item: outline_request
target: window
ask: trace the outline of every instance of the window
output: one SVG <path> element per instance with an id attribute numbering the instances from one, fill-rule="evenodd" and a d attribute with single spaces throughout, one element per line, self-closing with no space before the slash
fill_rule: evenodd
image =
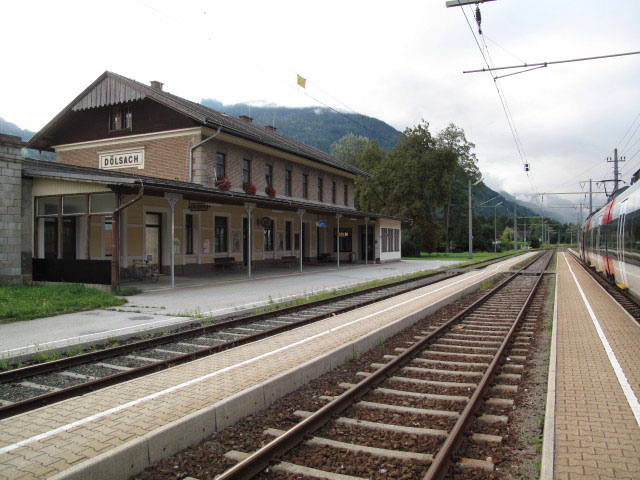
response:
<path id="1" fill-rule="evenodd" d="M 285 196 L 291 196 L 292 185 L 291 184 L 291 177 L 292 173 L 291 170 L 286 169 L 285 172 Z"/>
<path id="2" fill-rule="evenodd" d="M 226 176 L 226 154 L 218 152 L 216 155 L 216 165 L 215 169 L 216 179 L 220 180 Z"/>
<path id="3" fill-rule="evenodd" d="M 348 206 L 348 185 L 346 182 L 344 185 L 344 205 L 347 206 Z"/>
<path id="4" fill-rule="evenodd" d="M 383 252 L 387 252 L 387 230 L 386 228 L 382 228 L 381 231 L 381 251 Z"/>
<path id="5" fill-rule="evenodd" d="M 51 215 L 57 215 L 59 208 L 59 197 L 47 197 L 43 198 L 39 198 L 37 201 L 38 209 L 38 216 Z"/>
<path id="6" fill-rule="evenodd" d="M 285 250 L 290 251 L 291 251 L 292 244 L 291 246 L 292 229 L 292 222 L 290 221 L 286 221 L 285 224 Z"/>
<path id="7" fill-rule="evenodd" d="M 64 196 L 62 200 L 63 200 L 63 206 L 62 211 L 63 215 L 71 215 L 84 214 L 86 209 L 86 199 L 85 195 L 76 195 L 72 196 Z"/>
<path id="8" fill-rule="evenodd" d="M 104 220 L 103 236 L 104 248 L 104 253 L 105 257 L 112 257 L 112 217 L 105 217 Z"/>
<path id="9" fill-rule="evenodd" d="M 318 179 L 318 192 L 317 197 L 318 195 L 318 201 L 322 202 L 323 200 L 323 180 L 320 176 Z"/>
<path id="10" fill-rule="evenodd" d="M 111 193 L 107 193 L 105 194 L 91 194 L 90 201 L 90 213 L 111 213 L 116 209 L 115 200 L 115 195 Z"/>
<path id="11" fill-rule="evenodd" d="M 272 165 L 271 165 L 266 164 L 264 169 L 265 175 L 265 186 L 272 186 L 272 184 L 273 174 L 272 176 L 273 169 Z"/>
<path id="12" fill-rule="evenodd" d="M 116 106 L 111 109 L 110 118 L 109 129 L 110 131 L 127 130 L 131 130 L 132 126 L 132 120 L 131 105 L 125 105 L 123 106 Z"/>
<path id="13" fill-rule="evenodd" d="M 193 214 L 187 214 L 185 218 L 185 229 L 186 235 L 185 254 L 189 255 L 194 253 L 193 249 L 194 241 Z"/>
<path id="14" fill-rule="evenodd" d="M 340 228 L 340 237 L 336 237 L 336 231 L 335 227 L 333 232 L 334 238 L 334 252 L 337 252 L 337 244 L 336 239 L 339 238 L 340 244 L 340 252 L 352 252 L 352 228 Z"/>
<path id="15" fill-rule="evenodd" d="M 400 230 L 398 229 L 394 229 L 394 240 L 393 251 L 400 251 L 400 243 L 399 241 L 400 237 Z"/>
<path id="16" fill-rule="evenodd" d="M 302 195 L 304 199 L 308 199 L 308 176 L 307 174 L 303 174 L 302 177 Z"/>
<path id="17" fill-rule="evenodd" d="M 228 248 L 227 243 L 228 221 L 227 217 L 221 217 L 215 216 L 215 226 L 214 251 L 217 253 L 227 252 Z"/>
<path id="18" fill-rule="evenodd" d="M 274 250 L 273 233 L 274 223 L 272 220 L 268 227 L 264 227 L 264 251 L 272 251 Z"/>
<path id="19" fill-rule="evenodd" d="M 332 203 L 335 204 L 336 202 L 336 183 L 334 180 L 332 183 Z"/>
<path id="20" fill-rule="evenodd" d="M 251 182 L 251 178 L 250 169 L 251 161 L 248 159 L 243 159 L 243 185 Z"/>

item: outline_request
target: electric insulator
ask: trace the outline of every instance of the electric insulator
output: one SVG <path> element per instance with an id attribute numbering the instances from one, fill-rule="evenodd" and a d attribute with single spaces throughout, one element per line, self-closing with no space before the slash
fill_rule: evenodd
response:
<path id="1" fill-rule="evenodd" d="M 482 35 L 481 24 L 481 14 L 480 10 L 479 5 L 477 5 L 475 14 L 476 20 L 478 27 L 479 34 Z"/>

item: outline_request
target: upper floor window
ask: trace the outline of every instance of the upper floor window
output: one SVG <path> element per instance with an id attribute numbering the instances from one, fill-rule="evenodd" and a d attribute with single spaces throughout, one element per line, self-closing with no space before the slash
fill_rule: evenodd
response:
<path id="1" fill-rule="evenodd" d="M 122 106 L 118 106 L 112 107 L 110 115 L 110 119 L 109 128 L 110 131 L 127 130 L 131 130 L 132 126 L 132 120 L 131 105 L 124 105 Z"/>
<path id="2" fill-rule="evenodd" d="M 265 186 L 274 186 L 272 185 L 273 177 L 273 169 L 272 165 L 266 164 L 264 169 L 265 175 Z"/>
<path id="3" fill-rule="evenodd" d="M 292 185 L 291 183 L 292 179 L 291 178 L 292 174 L 291 170 L 286 169 L 285 172 L 285 196 L 291 196 Z"/>
<path id="4" fill-rule="evenodd" d="M 226 154 L 218 152 L 216 155 L 216 168 L 215 166 L 216 179 L 220 180 L 226 176 Z"/>
<path id="5" fill-rule="evenodd" d="M 344 185 L 344 205 L 347 206 L 348 206 L 348 185 L 346 182 Z"/>
<path id="6" fill-rule="evenodd" d="M 243 159 L 243 184 L 247 184 L 251 182 L 251 174 L 250 169 L 251 161 L 248 159 Z"/>
<path id="7" fill-rule="evenodd" d="M 322 202 L 323 200 L 323 180 L 320 176 L 318 179 L 318 191 L 317 195 L 318 197 L 318 201 Z"/>
<path id="8" fill-rule="evenodd" d="M 302 196 L 304 199 L 308 199 L 308 175 L 303 173 L 302 178 Z"/>
<path id="9" fill-rule="evenodd" d="M 332 203 L 335 204 L 336 202 L 336 183 L 334 180 L 332 183 Z"/>

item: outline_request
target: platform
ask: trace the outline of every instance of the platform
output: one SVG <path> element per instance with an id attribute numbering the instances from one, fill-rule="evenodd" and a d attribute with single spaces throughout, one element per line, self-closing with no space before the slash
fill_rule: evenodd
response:
<path id="1" fill-rule="evenodd" d="M 168 330 L 192 323 L 195 317 L 208 317 L 219 318 L 242 311 L 250 311 L 274 302 L 283 302 L 295 297 L 348 287 L 376 280 L 386 279 L 427 270 L 433 270 L 458 262 L 442 261 L 405 260 L 381 264 L 343 264 L 338 270 L 334 265 L 310 266 L 302 274 L 288 268 L 263 268 L 255 271 L 253 280 L 247 280 L 242 270 L 218 272 L 214 275 L 194 275 L 177 277 L 176 288 L 172 289 L 162 283 L 152 284 L 141 294 L 127 297 L 127 305 L 107 309 L 93 310 L 0 325 L 0 358 L 13 358 L 16 362 L 40 351 L 54 349 L 62 351 L 109 340 L 123 340 L 132 336 Z"/>
<path id="2" fill-rule="evenodd" d="M 33 478 L 112 480 L 125 479 L 155 462 L 222 429 L 248 414 L 264 408 L 281 396 L 363 352 L 439 307 L 478 287 L 481 283 L 529 257 L 525 254 L 466 274 L 275 336 L 144 377 L 0 421 L 0 479 L 35 479 Z"/>
<path id="3" fill-rule="evenodd" d="M 610 297 L 568 253 L 558 253 L 556 303 L 550 381 L 545 431 L 542 479 L 640 479 L 640 407 L 637 400 L 640 395 L 640 325 Z"/>

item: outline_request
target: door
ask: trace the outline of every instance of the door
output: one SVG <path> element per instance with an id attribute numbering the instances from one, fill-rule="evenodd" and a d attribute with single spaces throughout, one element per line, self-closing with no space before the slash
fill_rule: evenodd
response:
<path id="1" fill-rule="evenodd" d="M 248 220 L 245 216 L 245 218 L 243 218 L 243 228 L 242 232 L 243 240 L 243 265 L 246 266 L 248 265 Z"/>
<path id="2" fill-rule="evenodd" d="M 145 259 L 148 260 L 150 264 L 158 265 L 158 271 L 161 271 L 162 265 L 162 247 L 161 224 L 161 213 L 146 213 L 145 218 Z"/>
<path id="3" fill-rule="evenodd" d="M 374 229 L 372 228 L 365 229 L 365 226 L 360 226 L 360 252 L 361 260 L 364 261 L 365 259 L 365 248 L 368 250 L 367 255 L 368 261 L 372 261 L 374 256 L 374 242 L 373 238 L 374 234 Z"/>
<path id="4" fill-rule="evenodd" d="M 44 258 L 49 259 L 58 259 L 58 218 L 44 218 Z"/>
<path id="5" fill-rule="evenodd" d="M 63 218 L 62 241 L 62 259 L 76 259 L 76 217 L 67 217 Z"/>

